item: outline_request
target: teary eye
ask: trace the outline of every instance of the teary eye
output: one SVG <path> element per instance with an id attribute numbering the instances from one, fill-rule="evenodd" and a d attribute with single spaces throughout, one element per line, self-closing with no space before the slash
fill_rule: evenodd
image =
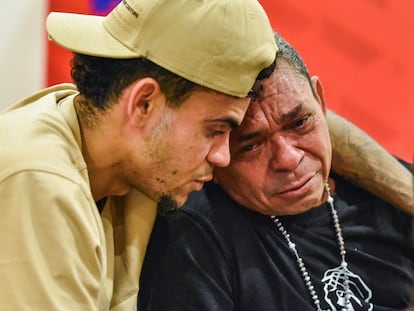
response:
<path id="1" fill-rule="evenodd" d="M 292 127 L 293 128 L 295 129 L 304 127 L 305 126 L 310 122 L 313 121 L 314 117 L 314 113 L 313 113 L 305 115 L 303 118 L 302 118 L 293 122 Z"/>
<path id="2" fill-rule="evenodd" d="M 248 152 L 253 151 L 257 148 L 257 144 L 248 144 L 250 145 L 246 145 L 241 148 L 240 149 L 241 152 Z"/>

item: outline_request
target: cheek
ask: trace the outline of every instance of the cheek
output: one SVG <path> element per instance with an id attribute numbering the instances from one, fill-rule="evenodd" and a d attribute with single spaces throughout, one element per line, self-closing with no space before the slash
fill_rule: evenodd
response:
<path id="1" fill-rule="evenodd" d="M 208 142 L 204 142 L 200 140 L 196 140 L 195 142 L 188 141 L 183 143 L 180 147 L 176 146 L 177 151 L 180 155 L 180 161 L 176 164 L 180 166 L 191 167 L 197 167 L 201 165 L 205 162 L 210 150 L 210 145 L 208 145 Z"/>
<path id="2" fill-rule="evenodd" d="M 326 175 L 329 175 L 329 173 L 331 165 L 332 157 L 332 150 L 329 133 L 326 129 L 324 136 L 325 134 L 325 139 L 321 141 L 322 147 L 324 152 L 322 155 L 322 162 L 324 166 L 324 170 L 326 171 Z"/>
<path id="3" fill-rule="evenodd" d="M 246 165 L 244 169 L 240 169 L 234 173 L 233 180 L 227 180 L 225 190 L 236 202 L 247 208 L 261 213 L 265 205 L 267 206 L 268 199 L 267 192 L 268 194 L 267 188 L 273 184 L 271 183 L 265 183 L 268 179 L 267 171 L 263 164 L 254 163 L 255 164 Z"/>
<path id="4" fill-rule="evenodd" d="M 196 164 L 205 159 L 211 146 L 211 142 L 207 141 L 202 135 L 197 134 L 195 130 L 189 130 L 179 131 L 171 131 L 166 141 L 165 151 L 169 153 L 171 157 L 175 158 L 177 167 L 182 165 L 189 166 Z"/>
<path id="5" fill-rule="evenodd" d="M 331 146 L 328 133 L 327 135 L 326 133 L 325 139 L 323 139 L 319 138 L 319 139 L 315 141 L 314 148 L 314 153 L 320 162 L 321 168 L 321 173 L 323 181 L 327 180 L 330 173 L 332 154 Z"/>
<path id="6" fill-rule="evenodd" d="M 317 158 L 318 158 L 326 170 L 326 167 L 330 167 L 331 157 L 331 147 L 329 134 L 326 130 L 321 129 L 312 135 L 307 135 L 303 141 L 306 145 L 306 150 L 312 154 Z"/>
<path id="7" fill-rule="evenodd" d="M 244 165 L 231 166 L 227 168 L 223 169 L 219 169 L 219 174 L 216 174 L 216 180 L 229 192 L 239 197 L 244 196 L 248 197 L 260 187 L 262 178 L 259 178 L 264 167 L 260 166 L 254 165 L 256 163 L 249 163 Z"/>

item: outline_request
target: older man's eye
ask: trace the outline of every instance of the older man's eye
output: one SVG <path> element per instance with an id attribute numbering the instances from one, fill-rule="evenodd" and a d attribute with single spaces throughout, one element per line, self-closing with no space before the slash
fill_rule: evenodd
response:
<path id="1" fill-rule="evenodd" d="M 247 152 L 253 150 L 254 146 L 253 148 L 254 145 L 247 145 L 245 146 L 240 149 L 240 151 L 245 152 Z"/>
<path id="2" fill-rule="evenodd" d="M 249 144 L 244 146 L 239 149 L 239 152 L 243 153 L 247 153 L 256 151 L 259 147 L 259 144 Z"/>
<path id="3" fill-rule="evenodd" d="M 312 121 L 313 121 L 314 117 L 314 113 L 306 115 L 304 118 L 298 120 L 293 123 L 293 128 L 301 128 L 305 126 Z"/>

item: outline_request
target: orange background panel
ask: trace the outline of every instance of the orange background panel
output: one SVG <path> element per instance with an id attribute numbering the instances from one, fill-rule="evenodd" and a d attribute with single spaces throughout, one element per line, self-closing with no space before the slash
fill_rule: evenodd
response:
<path id="1" fill-rule="evenodd" d="M 356 0 L 340 1 L 318 0 L 307 1 L 299 0 L 260 0 L 270 18 L 273 28 L 277 31 L 297 49 L 302 56 L 312 75 L 318 75 L 324 86 L 329 108 L 352 121 L 381 143 L 390 152 L 408 161 L 413 161 L 414 147 L 414 41 L 412 34 L 414 27 L 414 0 Z M 69 70 L 70 53 L 49 42 L 48 73 L 47 84 L 51 85 L 57 83 L 71 81 Z M 81 0 L 51 0 L 49 10 L 82 13 L 90 12 L 89 1 Z"/>

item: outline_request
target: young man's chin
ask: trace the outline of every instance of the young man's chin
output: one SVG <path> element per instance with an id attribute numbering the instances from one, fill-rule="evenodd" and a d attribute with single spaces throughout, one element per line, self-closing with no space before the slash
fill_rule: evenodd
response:
<path id="1" fill-rule="evenodd" d="M 167 215 L 174 214 L 182 208 L 188 199 L 190 193 L 194 191 L 201 191 L 197 189 L 189 192 L 185 191 L 183 191 L 179 193 L 170 193 L 166 194 L 166 193 L 162 194 L 158 202 L 158 214 L 161 215 Z"/>
<path id="2" fill-rule="evenodd" d="M 158 214 L 162 216 L 166 216 L 174 214 L 183 206 L 186 200 L 186 199 L 182 202 L 170 194 L 162 194 L 158 202 L 157 209 Z"/>

